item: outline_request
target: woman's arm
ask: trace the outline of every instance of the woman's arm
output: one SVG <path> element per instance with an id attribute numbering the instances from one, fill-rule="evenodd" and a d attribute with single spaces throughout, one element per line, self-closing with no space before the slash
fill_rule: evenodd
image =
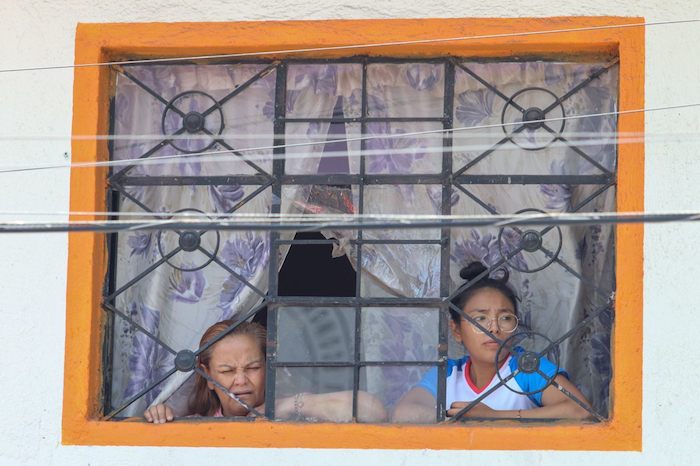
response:
<path id="1" fill-rule="evenodd" d="M 412 387 L 404 396 L 393 411 L 391 421 L 395 423 L 436 423 L 436 400 L 430 392 L 424 388 L 420 387 Z"/>
<path id="2" fill-rule="evenodd" d="M 590 419 L 594 417 L 587 411 L 554 386 L 550 386 L 543 391 L 542 398 L 542 407 L 533 409 L 521 410 L 493 410 L 481 402 L 465 413 L 462 417 L 507 418 L 518 418 L 519 411 L 521 418 L 532 418 L 539 419 L 543 418 L 574 419 Z M 579 390 L 564 376 L 558 375 L 554 380 L 560 385 L 590 408 L 590 404 Z M 454 402 L 447 412 L 448 417 L 454 416 L 470 402 Z"/>
<path id="3" fill-rule="evenodd" d="M 313 418 L 324 421 L 335 422 L 348 422 L 352 420 L 353 391 L 342 391 L 323 394 L 300 393 L 292 397 L 284 398 L 277 401 L 275 412 L 275 417 L 280 419 Z M 373 423 L 386 422 L 388 415 L 386 408 L 378 398 L 364 391 L 358 391 L 357 417 L 359 421 Z M 264 409 L 264 405 L 255 408 L 259 411 Z"/>

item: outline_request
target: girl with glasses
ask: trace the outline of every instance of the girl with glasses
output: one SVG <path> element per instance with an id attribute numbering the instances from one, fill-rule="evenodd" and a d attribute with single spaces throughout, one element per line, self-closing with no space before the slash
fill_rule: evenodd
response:
<path id="1" fill-rule="evenodd" d="M 487 275 L 476 281 L 487 269 L 481 262 L 474 262 L 460 271 L 460 277 L 472 284 L 453 299 L 452 304 L 471 317 L 471 322 L 452 308 L 450 326 L 455 340 L 466 348 L 468 355 L 458 360 L 448 359 L 446 389 L 446 408 L 448 417 L 454 416 L 483 394 L 493 390 L 483 400 L 464 413 L 460 417 L 497 418 L 570 418 L 587 419 L 591 414 L 551 384 L 544 389 L 551 377 L 559 384 L 589 407 L 589 403 L 581 393 L 568 379 L 568 375 L 543 356 L 534 364 L 547 378 L 536 371 L 529 373 L 518 369 L 518 356 L 524 353 L 524 349 L 512 346 L 513 338 L 499 352 L 500 342 L 514 335 L 518 327 L 516 296 L 507 284 L 509 274 L 504 269 L 502 278 L 491 278 Z M 401 400 L 392 413 L 392 422 L 435 423 L 436 415 L 437 383 L 437 367 L 433 367 Z M 497 384 L 517 372 L 506 384 L 492 390 Z M 499 375 L 495 374 L 497 360 Z"/>

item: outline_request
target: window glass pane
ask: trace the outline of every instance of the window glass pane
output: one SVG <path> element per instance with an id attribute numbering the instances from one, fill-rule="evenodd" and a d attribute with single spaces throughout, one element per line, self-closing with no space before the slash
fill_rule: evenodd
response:
<path id="1" fill-rule="evenodd" d="M 355 312 L 353 308 L 330 307 L 326 308 L 286 307 L 278 309 L 278 348 L 277 359 L 282 362 L 346 362 L 354 360 Z"/>
<path id="2" fill-rule="evenodd" d="M 365 307 L 362 311 L 362 356 L 364 360 L 371 361 L 437 361 L 437 345 L 439 326 L 439 309 L 431 308 L 383 308 Z"/>
<path id="3" fill-rule="evenodd" d="M 430 370 L 431 366 L 394 366 L 390 365 L 363 367 L 360 372 L 361 386 L 365 387 L 366 391 L 380 400 L 388 410 L 390 422 L 400 399 Z M 415 422 L 422 424 L 428 424 L 435 423 L 437 419 L 436 403 L 432 410 L 429 406 L 421 409 L 420 420 Z M 396 418 L 396 422 L 406 423 L 405 419 Z M 358 408 L 358 415 L 362 413 Z M 417 413 L 411 413 L 413 417 Z"/>
<path id="4" fill-rule="evenodd" d="M 359 196 L 356 186 L 318 184 L 320 185 L 287 185 L 282 187 L 282 210 L 295 214 L 318 215 L 339 215 L 343 214 L 354 215 L 358 213 Z"/>
<path id="5" fill-rule="evenodd" d="M 368 244 L 363 246 L 362 253 L 363 280 L 371 280 L 365 275 L 370 274 L 375 280 L 379 280 L 383 289 L 389 292 L 391 296 L 415 298 L 435 298 L 439 296 L 440 280 L 440 245 L 387 244 Z M 368 296 L 367 290 L 363 285 L 362 290 L 362 297 Z M 353 248 L 353 259 L 356 259 L 356 250 Z"/>
<path id="6" fill-rule="evenodd" d="M 443 136 L 441 132 L 443 128 L 442 123 L 422 122 L 372 122 L 367 124 L 365 152 L 366 160 L 366 174 L 407 174 L 440 173 L 442 168 Z"/>
<path id="7" fill-rule="evenodd" d="M 368 65 L 367 77 L 368 93 L 368 112 L 370 117 L 390 118 L 431 117 L 442 117 L 444 106 L 443 94 L 444 90 L 444 64 L 416 63 L 407 63 L 401 64 L 383 63 Z"/>
<path id="8" fill-rule="evenodd" d="M 314 122 L 312 123 L 287 123 L 285 127 L 286 131 L 286 144 L 290 144 L 285 151 L 285 172 L 289 174 L 338 174 L 359 173 L 359 141 L 344 141 L 349 138 L 360 137 L 360 123 L 342 123 Z M 328 143 L 324 142 L 335 140 L 342 142 Z"/>
<path id="9" fill-rule="evenodd" d="M 348 100 L 346 106 L 351 103 L 351 96 L 360 94 L 362 86 L 362 66 L 358 64 L 319 64 L 307 63 L 303 64 L 291 64 L 287 68 L 286 118 L 331 118 L 339 95 Z M 347 115 L 351 117 L 356 115 Z"/>
<path id="10" fill-rule="evenodd" d="M 293 397 L 298 393 L 322 394 L 351 391 L 353 382 L 353 368 L 305 367 L 280 367 L 276 371 L 275 397 L 277 401 L 276 407 L 293 405 Z M 335 405 L 338 417 L 345 419 L 349 422 L 352 418 L 352 404 L 348 403 L 347 405 Z M 310 416 L 302 416 L 297 420 L 312 422 L 325 420 L 318 417 Z M 287 410 L 278 414 L 281 418 L 285 413 L 294 419 L 295 415 Z"/>
<path id="11" fill-rule="evenodd" d="M 394 185 L 369 185 L 364 188 L 364 214 L 388 215 L 387 221 L 396 221 L 390 216 L 411 215 L 433 216 L 441 214 L 442 196 L 442 187 L 438 185 L 398 184 Z M 406 229 L 402 228 L 389 230 L 380 229 L 365 230 L 364 234 L 367 239 L 428 239 L 435 240 L 440 238 L 440 228 Z"/>

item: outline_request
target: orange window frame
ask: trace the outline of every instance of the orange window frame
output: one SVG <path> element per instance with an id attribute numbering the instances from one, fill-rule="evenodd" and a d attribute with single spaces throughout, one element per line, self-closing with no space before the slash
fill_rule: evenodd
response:
<path id="1" fill-rule="evenodd" d="M 98 445 L 417 449 L 538 450 L 642 450 L 642 327 L 643 225 L 618 225 L 616 232 L 616 317 L 613 330 L 611 400 L 611 420 L 597 424 L 560 421 L 554 424 L 531 423 L 524 425 L 509 420 L 495 423 L 435 425 L 294 424 L 263 421 L 245 422 L 182 421 L 155 426 L 142 421 L 100 422 L 99 409 L 104 314 L 100 307 L 107 260 L 105 235 L 96 233 L 69 233 L 69 242 L 62 440 L 63 444 Z M 77 28 L 75 64 L 85 64 L 134 59 L 209 55 L 407 41 L 642 23 L 644 18 L 614 17 L 559 17 L 553 18 L 483 19 L 341 20 L 297 22 L 79 24 Z M 334 58 L 352 55 L 419 57 L 445 55 L 491 57 L 547 56 L 566 60 L 582 56 L 618 54 L 620 61 L 619 107 L 621 111 L 644 108 L 644 26 L 560 33 L 290 54 L 268 53 L 260 58 Z M 112 71 L 107 66 L 74 68 L 73 136 L 109 134 L 109 103 L 114 91 Z M 617 204 L 619 212 L 644 210 L 644 145 L 640 143 L 618 146 Z M 69 210 L 77 212 L 103 212 L 106 205 L 106 168 L 72 168 Z M 72 145 L 73 163 L 109 160 L 108 146 L 104 140 L 74 138 Z M 619 115 L 619 132 L 644 132 L 644 113 Z M 70 220 L 87 220 L 83 215 Z"/>

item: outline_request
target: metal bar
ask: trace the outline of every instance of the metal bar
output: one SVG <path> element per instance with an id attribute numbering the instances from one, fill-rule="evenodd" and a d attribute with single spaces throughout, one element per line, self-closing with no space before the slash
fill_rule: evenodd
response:
<path id="1" fill-rule="evenodd" d="M 352 118 L 330 118 L 285 118 L 281 120 L 285 123 L 360 123 L 364 121 L 368 123 L 379 122 L 444 122 L 444 117 L 368 117 L 364 118 L 360 117 Z"/>
<path id="2" fill-rule="evenodd" d="M 546 114 L 553 109 L 558 106 L 581 89 L 590 83 L 592 80 L 597 78 L 613 66 L 619 62 L 619 56 L 610 62 L 594 72 L 590 76 L 573 88 L 563 96 L 559 98 L 553 103 L 542 111 Z"/>
<path id="3" fill-rule="evenodd" d="M 214 379 L 208 375 L 198 367 L 195 366 L 194 370 L 198 374 L 214 385 L 222 391 L 228 396 L 235 401 L 251 412 L 257 417 L 269 420 L 267 417 L 260 413 L 253 407 L 248 404 L 232 393 L 224 387 Z"/>
<path id="4" fill-rule="evenodd" d="M 578 203 L 575 207 L 573 207 L 570 213 L 576 213 L 594 199 L 612 186 L 616 184 L 615 180 L 613 179 L 605 185 L 600 188 L 583 200 Z M 562 225 L 565 223 L 551 222 L 547 227 L 540 231 L 540 235 L 542 236 L 548 232 L 558 224 Z M 618 223 L 629 223 L 623 220 L 617 219 L 620 221 L 614 222 L 607 222 L 602 218 L 589 224 Z M 570 222 L 569 225 L 573 225 Z"/>
<path id="5" fill-rule="evenodd" d="M 490 332 L 490 330 L 484 327 L 480 324 L 472 317 L 467 314 L 461 309 L 456 306 L 451 302 L 449 302 L 448 307 L 456 312 L 463 317 L 469 322 L 480 330 L 485 334 L 498 343 L 503 345 L 503 341 Z M 515 357 L 518 357 L 518 353 L 511 346 L 504 345 L 503 348 L 510 353 Z"/>
<path id="6" fill-rule="evenodd" d="M 231 214 L 237 211 L 255 197 L 273 184 L 275 181 L 271 180 L 264 184 L 258 188 L 252 193 L 247 196 L 225 212 L 225 214 Z"/>
<path id="7" fill-rule="evenodd" d="M 545 349 L 538 353 L 537 357 L 539 358 L 544 356 L 551 350 L 559 345 L 568 338 L 575 333 L 581 328 L 586 325 L 594 319 L 603 312 L 609 309 L 612 309 L 613 302 L 611 297 L 608 302 L 604 305 L 600 307 L 592 313 L 587 317 L 578 323 L 568 331 L 553 342 Z"/>
<path id="8" fill-rule="evenodd" d="M 451 300 L 455 299 L 458 295 L 472 286 L 483 278 L 487 277 L 490 273 L 496 270 L 508 260 L 516 255 L 522 251 L 522 246 L 519 246 L 510 253 L 505 257 L 501 257 L 501 259 L 470 281 L 465 283 L 456 290 L 450 294 L 447 300 Z"/>
<path id="9" fill-rule="evenodd" d="M 267 300 L 260 303 L 249 312 L 243 316 L 239 318 L 231 325 L 218 335 L 207 342 L 194 352 L 194 355 L 197 356 L 222 339 L 241 324 L 246 321 L 254 315 L 264 307 L 267 303 Z"/>
<path id="10" fill-rule="evenodd" d="M 558 140 L 563 142 L 569 148 L 581 156 L 587 161 L 603 172 L 605 174 L 609 176 L 611 175 L 611 172 L 571 142 L 549 127 L 546 123 L 542 123 L 542 126 L 546 131 L 555 136 L 555 141 Z"/>
<path id="11" fill-rule="evenodd" d="M 295 368 L 300 367 L 355 367 L 356 365 L 363 366 L 435 366 L 441 363 L 438 361 L 374 361 L 342 362 L 315 362 L 311 361 L 307 362 L 298 362 L 277 362 L 273 365 L 278 368 L 281 367 Z"/>
<path id="12" fill-rule="evenodd" d="M 164 263 L 176 254 L 182 250 L 179 246 L 172 251 L 153 264 L 134 278 L 120 288 L 115 292 L 106 297 L 104 301 L 111 301 L 117 296 L 123 292 L 137 282 L 146 276 L 152 271 Z"/>
<path id="13" fill-rule="evenodd" d="M 169 143 L 168 137 L 160 142 L 148 151 L 134 160 L 140 160 L 145 159 L 149 157 L 165 146 Z M 131 164 L 133 165 L 128 165 L 123 168 L 117 173 L 111 177 L 109 181 L 118 180 L 135 167 L 137 165 Z M 172 135 L 170 136 L 176 136 L 181 134 L 185 131 L 184 127 L 181 128 Z"/>
<path id="14" fill-rule="evenodd" d="M 356 284 L 354 313 L 355 311 L 354 356 L 353 383 L 352 412 L 352 420 L 357 423 L 358 396 L 360 373 L 360 367 L 359 363 L 362 359 L 361 348 L 361 318 L 362 310 L 361 301 L 363 234 L 362 227 L 357 230 L 357 240 L 361 242 L 356 244 Z M 368 71 L 368 61 L 363 61 L 362 66 L 361 127 L 360 158 L 358 193 L 359 202 L 358 212 L 361 216 L 364 212 L 364 190 L 366 175 L 366 162 L 365 158 L 366 144 L 364 137 L 367 131 L 368 103 L 367 77 Z"/>
<path id="15" fill-rule="evenodd" d="M 275 419 L 275 402 L 276 372 L 273 366 L 277 360 L 277 307 L 274 303 L 278 296 L 279 268 L 278 260 L 279 254 L 279 247 L 277 243 L 279 239 L 279 232 L 271 230 L 270 235 L 269 286 L 267 291 L 273 303 L 268 308 L 267 328 L 266 375 L 266 416 L 271 419 Z M 276 75 L 274 129 L 275 136 L 273 154 L 273 174 L 275 181 L 272 187 L 272 194 L 271 213 L 278 215 L 281 211 L 282 185 L 280 181 L 285 171 L 285 124 L 281 119 L 285 117 L 286 105 L 287 64 L 282 64 L 277 67 Z"/>
<path id="16" fill-rule="evenodd" d="M 612 186 L 615 185 L 615 180 L 611 180 L 611 181 L 596 191 L 585 199 L 579 202 L 576 206 L 572 208 L 571 212 L 573 213 L 577 212 L 586 205 L 598 196 L 604 192 Z"/>
<path id="17" fill-rule="evenodd" d="M 266 294 L 253 285 L 247 280 L 214 255 L 200 246 L 197 249 L 215 262 L 242 283 L 264 299 L 268 297 Z"/>
<path id="18" fill-rule="evenodd" d="M 107 313 L 107 318 L 102 345 L 102 414 L 107 413 L 112 409 L 112 381 L 115 323 L 115 317 L 113 313 Z M 106 236 L 108 254 L 107 259 L 107 272 L 105 278 L 105 284 L 102 291 L 103 297 L 115 291 L 116 271 L 118 248 L 118 235 L 114 233 Z M 118 212 L 120 208 L 120 199 L 119 192 L 111 188 L 108 183 L 106 187 L 107 210 L 111 212 Z M 110 120 L 109 134 L 113 134 L 116 122 L 115 114 L 116 110 L 115 98 L 111 97 L 109 106 Z M 114 140 L 109 140 L 108 145 L 108 151 L 110 155 L 110 161 L 114 156 Z M 107 219 L 117 220 L 117 216 L 111 216 Z M 109 177 L 112 172 L 112 167 L 109 167 Z"/>
<path id="19" fill-rule="evenodd" d="M 525 110 L 520 106 L 498 90 L 498 89 L 490 84 L 482 78 L 472 71 L 456 60 L 451 60 L 453 64 L 457 66 L 495 94 L 505 101 L 510 103 L 513 107 L 522 113 L 525 113 Z"/>
<path id="20" fill-rule="evenodd" d="M 453 176 L 453 181 L 463 184 L 489 185 L 494 184 L 519 184 L 523 185 L 532 184 L 605 184 L 614 179 L 614 175 L 548 175 L 488 174 L 470 175 Z M 123 186 L 144 186 L 239 185 L 261 185 L 265 183 L 271 183 L 268 175 L 227 175 L 222 176 L 169 176 L 147 177 L 123 177 L 119 184 Z M 359 175 L 343 174 L 331 174 L 329 175 L 286 175 L 281 177 L 282 184 L 303 185 L 317 184 L 322 185 L 355 185 L 359 183 Z M 365 185 L 382 184 L 441 184 L 441 175 L 433 174 L 411 175 L 365 175 Z"/>
<path id="21" fill-rule="evenodd" d="M 498 212 L 469 191 L 458 183 L 454 181 L 454 186 L 464 193 L 483 208 L 493 215 L 498 215 Z"/>
<path id="22" fill-rule="evenodd" d="M 151 339 L 155 341 L 159 345 L 165 349 L 172 354 L 176 356 L 177 352 L 166 344 L 160 339 L 142 326 L 129 316 L 126 314 L 120 311 L 114 306 L 107 303 L 102 303 L 101 305 L 105 311 L 109 311 L 117 315 Z"/>
<path id="23" fill-rule="evenodd" d="M 212 136 L 213 140 L 214 138 L 218 144 L 224 147 L 224 148 L 240 158 L 248 165 L 260 174 L 269 178 L 271 176 L 256 164 L 250 160 L 227 143 L 225 142 L 223 138 L 216 137 L 222 135 L 215 135 L 206 128 L 202 128 L 202 132 Z"/>
<path id="24" fill-rule="evenodd" d="M 232 175 L 230 176 L 169 176 L 147 177 L 124 177 L 120 183 L 125 186 L 175 186 L 180 185 L 184 186 L 201 185 L 207 186 L 212 185 L 261 185 L 270 180 L 269 175 L 262 176 L 260 175 Z"/>
<path id="25" fill-rule="evenodd" d="M 527 185 L 532 184 L 536 185 L 543 184 L 567 184 L 576 185 L 605 184 L 614 180 L 614 175 L 522 175 L 514 174 L 510 175 L 506 174 L 499 175 L 462 175 L 454 178 L 454 181 L 461 184 L 484 185 Z"/>
<path id="26" fill-rule="evenodd" d="M 397 244 L 436 245 L 440 245 L 444 243 L 444 240 L 418 240 L 404 239 L 368 240 L 364 239 L 362 240 L 349 240 L 349 244 Z M 277 244 L 284 245 L 288 244 L 295 245 L 317 245 L 338 244 L 340 241 L 334 238 L 319 240 L 281 240 L 277 241 Z"/>
<path id="27" fill-rule="evenodd" d="M 135 197 L 126 191 L 126 189 L 118 184 L 109 181 L 107 186 L 113 188 L 120 192 L 121 194 L 146 212 L 154 213 L 153 210 L 141 202 Z M 159 219 L 162 218 L 157 216 L 153 218 Z"/>
<path id="28" fill-rule="evenodd" d="M 458 177 L 489 155 L 499 148 L 499 147 L 508 142 L 512 140 L 512 134 L 522 131 L 526 127 L 521 126 L 509 135 L 506 136 L 493 145 L 493 146 L 482 153 L 474 159 L 466 164 L 465 166 L 453 173 L 453 178 Z"/>
<path id="29" fill-rule="evenodd" d="M 390 174 L 366 175 L 354 174 L 322 174 L 320 175 L 285 175 L 281 177 L 282 184 L 303 185 L 313 184 L 326 185 L 356 185 L 361 182 L 365 185 L 390 184 L 441 184 L 442 178 L 440 174 L 406 174 L 402 175 Z"/>
<path id="30" fill-rule="evenodd" d="M 602 422 L 606 419 L 600 415 L 588 406 L 581 400 L 570 392 L 564 387 L 555 381 L 553 380 L 550 384 L 559 390 L 577 404 L 594 416 L 597 420 Z M 550 379 L 547 375 L 538 370 L 538 374 L 546 379 Z"/>
<path id="31" fill-rule="evenodd" d="M 157 380 L 128 400 L 119 407 L 110 413 L 101 420 L 106 421 L 111 419 L 126 408 L 139 399 L 148 392 L 161 383 L 170 376 L 178 370 L 174 367 L 167 372 Z"/>
<path id="32" fill-rule="evenodd" d="M 455 67 L 453 62 L 449 61 L 445 64 L 445 79 L 444 90 L 443 115 L 445 119 L 443 126 L 445 132 L 443 136 L 441 210 L 441 215 L 451 215 L 452 209 L 452 181 L 453 155 L 452 151 L 453 141 L 452 133 L 454 109 Z M 446 410 L 446 391 L 449 323 L 450 316 L 448 303 L 445 301 L 439 310 L 438 339 L 437 394 L 436 401 L 436 421 L 441 422 L 445 420 Z M 446 299 L 450 294 L 450 266 L 451 256 L 450 252 L 451 230 L 448 224 L 441 229 L 440 273 L 440 297 Z"/>
<path id="33" fill-rule="evenodd" d="M 234 90 L 230 93 L 218 101 L 218 106 L 221 107 L 231 99 L 242 92 L 253 84 L 260 79 L 264 77 L 270 73 L 276 68 L 280 61 L 276 61 L 269 66 L 258 73 L 252 77 L 247 81 L 239 86 Z M 213 105 L 201 114 L 205 117 L 214 111 L 217 107 L 217 105 Z"/>
<path id="34" fill-rule="evenodd" d="M 351 307 L 359 303 L 364 306 L 389 307 L 438 307 L 444 302 L 439 298 L 405 298 L 401 297 L 393 298 L 372 298 L 340 297 L 327 297 L 285 296 L 283 301 L 277 297 L 272 300 L 280 305 L 291 306 L 316 306 L 339 307 Z"/>
<path id="35" fill-rule="evenodd" d="M 555 257 L 553 253 L 543 246 L 539 248 L 544 254 L 552 259 L 567 271 L 573 275 L 577 278 L 583 283 L 593 289 L 596 293 L 605 298 L 609 298 L 610 294 L 584 277 L 573 269 L 565 262 L 559 257 Z"/>
<path id="36" fill-rule="evenodd" d="M 468 405 L 461 410 L 447 422 L 455 422 L 461 419 L 464 414 L 478 404 L 484 399 L 496 390 L 507 383 L 507 382 L 513 378 L 520 372 L 519 369 L 517 369 L 501 380 L 489 390 L 483 393 L 477 398 Z"/>
<path id="37" fill-rule="evenodd" d="M 118 65 L 112 65 L 112 67 L 121 73 L 147 92 L 157 100 L 166 106 L 170 103 L 157 93 L 151 89 L 138 79 L 134 77 L 131 73 L 127 72 L 124 68 Z M 182 117 L 186 114 L 180 110 L 174 105 L 170 105 L 173 111 Z"/>
<path id="38" fill-rule="evenodd" d="M 409 229 L 435 229 L 449 223 L 452 228 L 474 227 L 478 228 L 495 227 L 507 227 L 515 230 L 517 226 L 575 225 L 626 224 L 662 223 L 685 221 L 686 222 L 696 222 L 700 220 L 700 214 L 669 214 L 647 215 L 640 214 L 632 216 L 617 216 L 570 218 L 545 217 L 518 219 L 516 215 L 512 218 L 496 218 L 492 220 L 461 220 L 416 222 L 414 223 L 398 222 L 355 223 L 349 222 L 336 223 L 332 222 L 316 223 L 288 223 L 280 224 L 278 220 L 273 223 L 240 223 L 235 219 L 228 221 L 192 222 L 173 222 L 163 223 L 122 221 L 118 226 L 105 223 L 96 223 L 72 225 L 67 223 L 53 223 L 33 225 L 24 223 L 18 224 L 0 224 L 0 233 L 17 233 L 80 232 L 107 233 L 125 231 L 152 231 L 156 230 L 171 231 L 186 229 L 215 229 L 225 231 L 258 231 L 262 230 L 279 231 L 314 231 L 330 229 L 337 230 L 356 230 L 360 224 L 364 230 Z"/>

